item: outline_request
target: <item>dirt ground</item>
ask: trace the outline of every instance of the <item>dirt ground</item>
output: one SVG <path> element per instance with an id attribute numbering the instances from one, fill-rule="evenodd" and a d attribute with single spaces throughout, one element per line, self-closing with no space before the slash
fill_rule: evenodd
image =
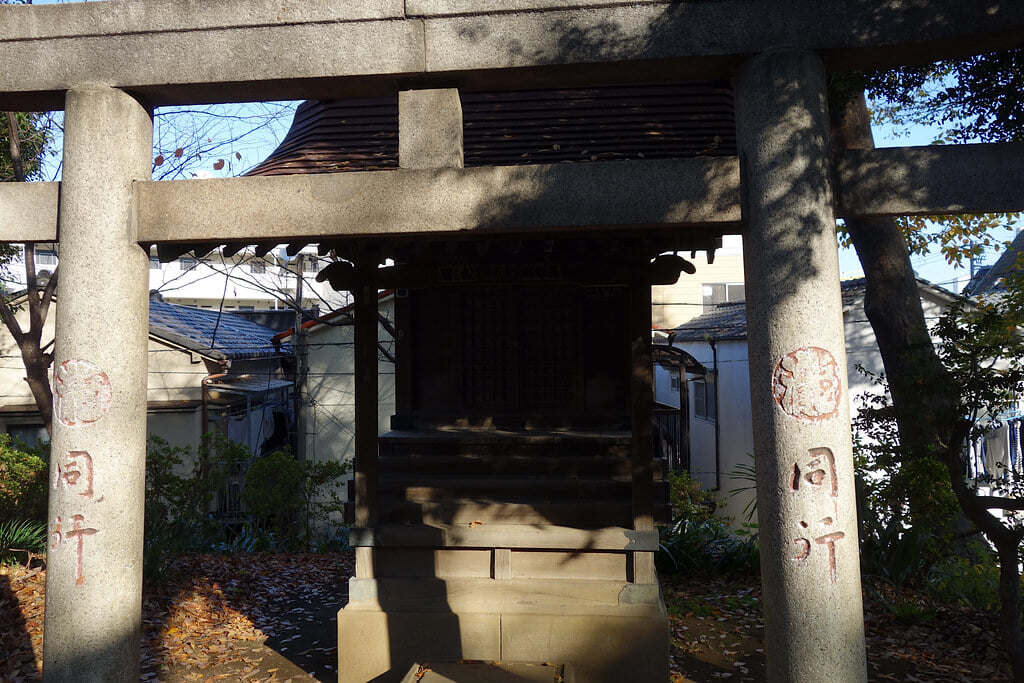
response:
<path id="1" fill-rule="evenodd" d="M 168 582 L 143 597 L 142 681 L 190 682 L 239 681 L 248 683 L 316 681 L 334 683 L 337 679 L 336 614 L 346 601 L 347 581 L 353 566 L 351 555 L 262 554 L 223 556 L 192 555 L 179 559 Z M 993 614 L 933 604 L 918 596 L 908 595 L 904 599 L 918 601 L 920 609 L 899 619 L 877 602 L 866 598 L 866 622 L 870 681 L 989 682 L 1011 681 L 1007 661 L 998 645 Z M 673 634 L 672 683 L 765 680 L 765 663 L 760 591 L 755 580 L 694 580 L 676 576 L 662 582 Z M 0 569 L 0 681 L 15 683 L 40 679 L 45 569 L 12 567 Z"/>

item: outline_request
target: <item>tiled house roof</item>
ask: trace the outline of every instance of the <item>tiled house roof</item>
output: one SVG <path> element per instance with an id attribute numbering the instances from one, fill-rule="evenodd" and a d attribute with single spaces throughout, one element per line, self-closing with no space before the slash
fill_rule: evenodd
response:
<path id="1" fill-rule="evenodd" d="M 747 339 L 745 300 L 718 304 L 710 310 L 674 329 L 672 335 L 673 341 L 702 341 L 706 339 L 726 341 Z M 841 297 L 844 312 L 862 306 L 865 293 L 865 278 L 841 280 Z M 952 301 L 957 297 L 953 294 L 924 280 L 917 279 L 919 289 L 931 291 L 931 295 L 941 300 Z"/>
<path id="2" fill-rule="evenodd" d="M 674 329 L 670 335 L 674 342 L 687 341 L 702 341 L 706 339 L 725 340 L 745 340 L 747 335 L 746 324 L 746 310 L 745 301 L 738 301 L 717 304 L 710 310 Z"/>
<path id="3" fill-rule="evenodd" d="M 277 357 L 281 354 L 270 341 L 275 334 L 274 330 L 229 313 L 210 309 L 199 309 L 166 303 L 157 297 L 151 297 L 149 318 L 151 335 L 207 357 L 219 360 L 235 360 Z"/>
<path id="4" fill-rule="evenodd" d="M 1007 275 L 1021 270 L 1018 260 L 1024 250 L 1024 229 L 1016 234 L 1016 236 L 1010 245 L 1002 254 L 995 264 L 988 268 L 979 271 L 965 289 L 964 294 L 976 297 L 983 294 L 1000 291 L 1006 287 L 1002 281 Z"/>

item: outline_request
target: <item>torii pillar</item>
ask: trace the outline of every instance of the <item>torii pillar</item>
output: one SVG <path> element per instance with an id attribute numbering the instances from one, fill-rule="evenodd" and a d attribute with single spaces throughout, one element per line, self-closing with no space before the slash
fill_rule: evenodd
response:
<path id="1" fill-rule="evenodd" d="M 770 682 L 866 681 L 863 621 L 845 347 L 829 157 L 826 73 L 820 57 L 807 51 L 780 51 L 755 56 L 742 66 L 737 81 L 737 128 L 744 187 L 744 262 L 747 281 L 747 313 L 755 451 L 767 662 Z"/>
<path id="2" fill-rule="evenodd" d="M 54 405 L 51 450 L 44 656 L 44 680 L 108 683 L 139 680 L 146 430 L 148 303 L 148 256 L 137 244 L 132 185 L 150 177 L 152 126 L 150 112 L 125 92 L 103 86 L 69 90 L 66 96 L 63 175 L 60 199 L 60 303 L 57 315 L 54 366 Z"/>

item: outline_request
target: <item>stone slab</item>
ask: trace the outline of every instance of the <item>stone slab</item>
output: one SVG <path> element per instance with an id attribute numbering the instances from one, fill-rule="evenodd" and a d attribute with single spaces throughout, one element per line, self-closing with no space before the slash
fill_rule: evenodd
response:
<path id="1" fill-rule="evenodd" d="M 564 679 L 564 667 L 559 665 L 516 662 L 486 662 L 465 660 L 457 662 L 434 662 L 414 663 L 400 683 L 562 683 Z"/>
<path id="2" fill-rule="evenodd" d="M 525 525 L 481 525 L 472 526 L 438 525 L 379 525 L 373 529 L 353 528 L 349 530 L 349 543 L 355 546 L 389 546 L 475 548 L 488 548 L 583 549 L 595 551 L 612 550 L 657 551 L 659 540 L 657 531 L 643 532 L 625 528 L 579 529 L 570 527 Z"/>
<path id="3" fill-rule="evenodd" d="M 666 0 L 461 0 L 456 3 L 449 0 L 406 0 L 406 15 L 410 17 L 428 17 L 517 12 L 541 10 L 615 7 L 627 5 L 667 4 Z"/>
<path id="4" fill-rule="evenodd" d="M 404 87 L 425 87 L 434 75 L 458 76 L 453 85 L 500 89 L 525 80 L 513 70 L 541 68 L 563 84 L 601 81 L 605 76 L 649 78 L 652 60 L 666 60 L 664 68 L 701 77 L 727 76 L 744 56 L 779 48 L 816 50 L 833 69 L 874 68 L 1017 46 L 1024 37 L 1024 5 L 993 0 L 965 3 L 955 0 L 834 0 L 824 14 L 818 0 L 650 2 L 621 5 L 600 0 L 569 2 L 518 0 L 519 11 L 494 11 L 499 5 L 482 1 L 473 5 L 481 14 L 437 18 L 397 17 L 398 1 L 343 3 L 317 0 L 305 9 L 269 0 L 208 3 L 201 0 L 157 0 L 153 3 L 116 0 L 98 5 L 0 6 L 0 60 L 6 67 L 0 78 L 0 108 L 59 108 L 62 91 L 97 81 L 139 94 L 155 105 L 206 102 L 340 96 L 370 90 L 395 92 L 400 77 Z M 438 6 L 428 3 L 417 8 L 428 13 Z"/>
<path id="5" fill-rule="evenodd" d="M 561 615 L 503 614 L 501 618 L 501 657 L 510 660 L 534 659 L 567 664 L 567 683 L 661 683 L 669 679 L 669 634 L 667 617 L 653 616 L 637 618 L 615 617 L 596 618 L 589 615 L 567 613 Z"/>
<path id="6" fill-rule="evenodd" d="M 510 233 L 557 229 L 593 231 L 611 227 L 674 224 L 713 225 L 722 232 L 735 231 L 739 224 L 739 164 L 736 158 L 699 158 L 691 159 L 429 170 L 401 170 L 315 175 L 149 182 L 138 184 L 140 242 L 313 241 L 331 238 L 449 233 L 453 232 Z"/>
<path id="7" fill-rule="evenodd" d="M 414 662 L 426 659 L 456 661 L 463 659 L 500 660 L 500 617 L 496 614 L 455 614 L 449 611 L 434 613 L 387 613 L 379 611 L 361 611 L 345 608 L 338 613 L 339 683 L 398 682 Z"/>
<path id="8" fill-rule="evenodd" d="M 24 241 L 53 242 L 57 240 L 57 222 L 59 182 L 29 182 L 27 183 L 0 183 L 0 241 Z"/>
<path id="9" fill-rule="evenodd" d="M 339 612 L 339 683 L 399 683 L 415 662 L 456 662 L 460 660 L 476 660 L 510 662 L 549 662 L 563 666 L 565 683 L 662 683 L 669 678 L 669 638 L 667 614 L 662 606 L 631 616 L 625 612 L 597 615 L 567 607 L 557 613 L 539 611 L 502 614 L 500 605 L 487 615 L 463 614 L 455 606 L 431 613 L 353 609 L 351 605 Z"/>
<path id="10" fill-rule="evenodd" d="M 465 578 L 353 578 L 349 580 L 350 610 L 383 610 L 426 613 L 449 610 L 462 614 L 495 613 L 501 612 L 558 614 L 567 612 L 597 616 L 611 615 L 641 617 L 659 609 L 660 601 L 657 585 L 639 585 L 616 581 L 556 579 L 533 578 L 501 580 Z"/>
<path id="11" fill-rule="evenodd" d="M 887 216 L 1024 211 L 1024 143 L 940 145 L 922 147 L 882 148 L 871 150 L 846 150 L 839 155 L 836 163 L 838 210 L 839 216 Z"/>

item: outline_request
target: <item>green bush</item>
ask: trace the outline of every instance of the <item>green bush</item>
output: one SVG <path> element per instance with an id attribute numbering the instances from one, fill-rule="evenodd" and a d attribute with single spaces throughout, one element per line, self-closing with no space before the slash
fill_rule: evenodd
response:
<path id="1" fill-rule="evenodd" d="M 48 464 L 39 453 L 34 453 L 20 445 L 14 447 L 8 434 L 0 433 L 0 521 L 19 520 L 32 520 L 45 521 L 47 514 L 47 498 Z"/>
<path id="2" fill-rule="evenodd" d="M 700 483 L 694 479 L 690 473 L 686 470 L 679 472 L 669 472 L 669 479 L 671 510 L 671 517 L 673 521 L 686 520 L 692 523 L 701 523 L 712 518 L 717 507 L 717 500 L 714 492 L 703 490 Z"/>
<path id="3" fill-rule="evenodd" d="M 207 551 L 226 538 L 227 529 L 210 515 L 210 508 L 216 494 L 224 488 L 229 472 L 250 457 L 249 449 L 216 432 L 205 433 L 195 453 L 188 447 L 173 447 L 160 437 L 150 436 L 147 445 L 146 471 L 145 530 L 143 561 L 144 580 L 151 584 L 163 581 L 175 558 L 183 552 Z"/>
<path id="4" fill-rule="evenodd" d="M 968 558 L 951 556 L 935 564 L 929 573 L 927 585 L 930 593 L 943 602 L 995 612 L 1000 608 L 999 589 L 999 568 L 995 562 L 975 562 Z"/>
<path id="5" fill-rule="evenodd" d="M 660 532 L 660 551 L 656 557 L 658 569 L 667 573 L 682 571 L 700 575 L 725 574 L 755 574 L 759 569 L 759 550 L 755 524 L 743 524 L 739 530 L 730 529 L 730 521 L 713 515 L 718 505 L 714 492 L 703 490 L 698 482 L 687 472 L 669 474 L 672 522 Z"/>
<path id="6" fill-rule="evenodd" d="M 245 488 L 242 498 L 246 510 L 255 520 L 257 525 L 272 531 L 290 536 L 294 535 L 298 513 L 302 510 L 302 491 L 304 476 L 304 467 L 286 450 L 280 450 L 253 461 L 245 476 Z"/>

